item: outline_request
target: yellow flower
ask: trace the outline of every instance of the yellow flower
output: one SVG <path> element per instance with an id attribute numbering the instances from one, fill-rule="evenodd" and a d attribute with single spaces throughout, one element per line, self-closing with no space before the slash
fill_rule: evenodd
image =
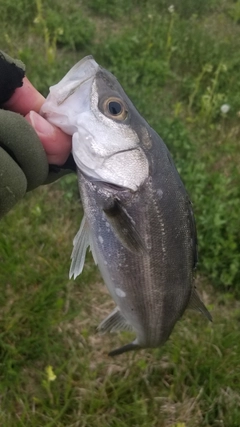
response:
<path id="1" fill-rule="evenodd" d="M 45 369 L 47 376 L 48 383 L 49 382 L 53 381 L 57 378 L 55 374 L 51 365 L 48 365 Z"/>

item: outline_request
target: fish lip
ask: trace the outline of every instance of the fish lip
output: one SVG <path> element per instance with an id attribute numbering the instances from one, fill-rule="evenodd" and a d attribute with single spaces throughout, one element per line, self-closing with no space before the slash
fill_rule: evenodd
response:
<path id="1" fill-rule="evenodd" d="M 83 58 L 72 67 L 69 71 L 63 78 L 61 81 L 66 80 L 68 80 L 70 75 L 75 75 L 74 71 L 75 72 L 77 70 L 81 70 L 84 68 L 84 64 L 89 63 L 91 63 L 91 72 L 92 70 L 91 76 L 89 77 L 89 71 L 88 69 L 88 74 L 87 72 L 89 79 L 92 76 L 96 74 L 96 70 L 98 70 L 100 66 L 99 65 L 95 60 L 93 56 L 92 55 L 88 55 Z"/>
<path id="2" fill-rule="evenodd" d="M 75 91 L 76 90 L 80 88 L 83 84 L 94 78 L 94 74 L 93 74 L 88 77 L 84 79 L 72 89 L 72 92 L 68 93 L 63 97 L 59 100 L 57 100 L 57 105 L 59 106 L 63 104 L 65 100 L 69 98 Z"/>
<path id="3" fill-rule="evenodd" d="M 93 55 L 88 55 L 84 57 L 78 62 L 79 67 L 82 63 L 89 61 L 87 60 L 94 60 L 95 61 L 93 57 Z"/>
<path id="4" fill-rule="evenodd" d="M 94 60 L 93 56 L 90 55 L 83 58 L 69 70 L 69 72 L 55 85 L 50 88 L 50 94 L 55 100 L 56 105 L 59 107 L 71 96 L 85 83 L 89 81 L 94 79 L 99 68 L 99 66 L 95 60 Z M 43 105 L 40 112 L 44 115 L 48 99 Z"/>
<path id="5" fill-rule="evenodd" d="M 87 62 L 88 63 L 90 64 L 87 70 L 86 76 L 87 77 L 82 79 L 84 80 L 80 80 L 79 85 L 79 86 L 86 81 L 87 81 L 96 75 L 97 70 L 99 69 L 99 65 L 98 64 L 95 60 L 92 55 L 88 55 L 80 60 L 75 66 L 79 73 L 83 71 L 81 70 L 84 70 L 84 66 Z M 71 74 L 73 73 L 74 67 L 70 70 Z M 67 77 L 68 73 L 67 73 L 65 77 L 63 78 Z"/>

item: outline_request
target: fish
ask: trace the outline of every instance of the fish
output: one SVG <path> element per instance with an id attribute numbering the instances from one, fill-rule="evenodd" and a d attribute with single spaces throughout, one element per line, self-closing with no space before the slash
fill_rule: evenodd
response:
<path id="1" fill-rule="evenodd" d="M 72 136 L 72 154 L 76 164 L 79 188 L 84 214 L 79 230 L 73 241 L 73 249 L 71 257 L 70 277 L 76 278 L 83 270 L 87 248 L 90 247 L 94 259 L 116 307 L 100 324 L 97 329 L 99 333 L 113 332 L 127 330 L 134 332 L 136 338 L 131 342 L 108 353 L 111 357 L 132 350 L 147 348 L 155 348 L 163 345 L 169 338 L 177 321 L 181 318 L 187 308 L 192 308 L 202 313 L 211 322 L 211 315 L 201 300 L 196 290 L 194 276 L 197 260 L 197 236 L 194 216 L 191 202 L 168 149 L 161 138 L 140 114 L 128 97 L 115 76 L 98 64 L 91 55 L 79 61 L 63 78 L 60 82 L 50 88 L 50 92 L 41 110 L 41 114 L 50 122 Z"/>

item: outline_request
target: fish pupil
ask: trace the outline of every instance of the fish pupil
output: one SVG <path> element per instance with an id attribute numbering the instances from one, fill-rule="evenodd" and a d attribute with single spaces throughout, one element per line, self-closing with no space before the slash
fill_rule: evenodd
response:
<path id="1" fill-rule="evenodd" d="M 122 109 L 122 108 L 121 104 L 115 101 L 111 101 L 110 103 L 109 101 L 108 109 L 109 107 L 109 112 L 113 115 L 117 115 L 121 113 Z"/>

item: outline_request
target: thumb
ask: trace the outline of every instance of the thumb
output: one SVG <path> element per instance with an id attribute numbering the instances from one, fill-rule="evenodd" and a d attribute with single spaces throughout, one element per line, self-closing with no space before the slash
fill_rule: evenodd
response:
<path id="1" fill-rule="evenodd" d="M 68 158 L 71 151 L 71 145 L 72 137 L 66 134 L 56 127 L 51 124 L 41 116 L 34 111 L 30 111 L 25 117 L 28 122 L 32 125 L 41 141 L 46 153 L 48 160 L 48 164 L 54 164 L 60 166 L 64 164 Z"/>

